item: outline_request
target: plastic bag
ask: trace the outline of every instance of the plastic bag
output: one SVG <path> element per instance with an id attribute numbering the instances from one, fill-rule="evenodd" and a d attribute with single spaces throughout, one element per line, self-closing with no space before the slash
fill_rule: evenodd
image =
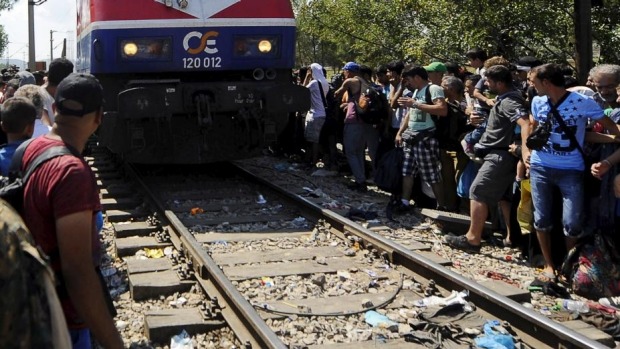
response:
<path id="1" fill-rule="evenodd" d="M 530 232 L 534 231 L 533 230 L 533 207 L 531 191 L 531 186 L 530 179 L 523 179 L 521 182 L 521 197 L 519 205 L 517 211 L 517 219 L 521 228 Z"/>

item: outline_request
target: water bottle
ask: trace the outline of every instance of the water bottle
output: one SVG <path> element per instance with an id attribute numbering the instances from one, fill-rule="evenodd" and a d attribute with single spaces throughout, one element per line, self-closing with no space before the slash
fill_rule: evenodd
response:
<path id="1" fill-rule="evenodd" d="M 575 311 L 581 313 L 586 313 L 590 311 L 590 309 L 587 303 L 582 301 L 571 300 L 565 299 L 566 300 L 562 300 L 558 301 L 558 305 L 562 306 L 564 309 L 575 312 Z"/>

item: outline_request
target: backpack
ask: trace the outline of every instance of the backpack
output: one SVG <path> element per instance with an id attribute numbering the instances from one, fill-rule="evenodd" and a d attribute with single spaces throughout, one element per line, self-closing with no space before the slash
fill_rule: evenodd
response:
<path id="1" fill-rule="evenodd" d="M 614 297 L 620 295 L 620 254 L 617 250 L 611 237 L 600 233 L 597 233 L 592 236 L 587 237 L 581 241 L 572 249 L 568 253 L 561 267 L 561 273 L 574 293 L 583 297 L 594 300 L 605 297 Z"/>
<path id="2" fill-rule="evenodd" d="M 387 99 L 383 93 L 372 86 L 370 86 L 365 81 L 361 81 L 361 88 L 360 95 L 357 101 L 355 101 L 355 107 L 356 115 L 365 123 L 373 125 L 379 124 L 383 121 L 386 120 L 389 115 L 389 108 Z"/>
<path id="3" fill-rule="evenodd" d="M 25 150 L 34 139 L 29 139 L 20 145 L 15 152 L 12 159 L 8 179 L 3 180 L 3 185 L 0 189 L 0 197 L 6 201 L 20 214 L 23 212 L 23 204 L 24 186 L 31 174 L 41 165 L 45 162 L 53 158 L 64 155 L 76 155 L 78 151 L 73 151 L 65 146 L 54 146 L 46 150 L 35 158 L 28 167 L 24 173 L 21 169 L 23 157 Z"/>
<path id="4" fill-rule="evenodd" d="M 0 295 L 0 348 L 70 348 L 71 344 L 64 315 L 57 296 L 53 280 L 53 272 L 41 253 L 34 246 L 34 242 L 25 224 L 17 212 L 5 201 L 0 199 Z"/>
<path id="5" fill-rule="evenodd" d="M 23 209 L 24 186 L 32 172 L 40 165 L 51 158 L 72 153 L 66 146 L 56 146 L 48 149 L 34 159 L 23 175 L 21 169 L 23 154 L 32 139 L 20 145 L 12 158 L 9 177 L 6 183 L 0 190 L 0 295 L 0 347 L 39 348 L 67 348 L 71 346 L 65 319 L 56 291 L 53 273 L 44 254 L 35 247 L 35 242 L 19 214 Z"/>
<path id="6" fill-rule="evenodd" d="M 385 153 L 379 160 L 375 174 L 374 181 L 378 188 L 392 194 L 400 193 L 402 189 L 402 167 L 404 156 L 402 148 L 397 147 Z"/>
<path id="7" fill-rule="evenodd" d="M 458 108 L 447 103 L 448 113 L 446 117 L 440 117 L 436 115 L 431 115 L 431 117 L 436 126 L 435 137 L 438 140 L 440 148 L 455 151 L 461 150 L 459 139 L 460 135 L 466 132 L 467 126 L 467 115 Z M 426 104 L 433 105 L 430 89 L 434 84 L 430 84 L 426 89 L 425 98 Z"/>

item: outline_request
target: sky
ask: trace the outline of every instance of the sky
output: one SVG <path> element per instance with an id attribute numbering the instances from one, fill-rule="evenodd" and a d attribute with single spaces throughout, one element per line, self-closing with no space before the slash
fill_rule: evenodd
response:
<path id="1" fill-rule="evenodd" d="M 53 37 L 53 54 L 54 58 L 60 57 L 62 50 L 62 40 L 67 37 L 67 58 L 74 60 L 74 56 L 76 17 L 76 0 L 48 0 L 40 5 L 34 7 L 35 37 L 35 53 L 36 61 L 50 61 L 50 30 L 54 30 Z M 8 36 L 9 42 L 8 55 L 11 59 L 28 60 L 28 0 L 18 0 L 11 11 L 0 11 L 0 22 Z M 7 49 L 0 58 L 4 62 L 7 58 Z"/>

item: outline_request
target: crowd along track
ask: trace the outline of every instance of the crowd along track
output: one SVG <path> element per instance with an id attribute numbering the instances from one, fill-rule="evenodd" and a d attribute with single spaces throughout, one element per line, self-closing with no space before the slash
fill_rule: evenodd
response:
<path id="1" fill-rule="evenodd" d="M 202 333 L 225 327 L 235 334 L 230 347 L 245 348 L 423 348 L 421 334 L 428 333 L 428 340 L 448 339 L 457 344 L 473 343 L 485 319 L 498 319 L 506 330 L 525 348 L 609 348 L 520 304 L 529 298 L 528 293 L 497 281 L 482 284 L 455 273 L 446 267 L 452 262 L 438 257 L 426 245 L 405 246 L 387 238 L 308 199 L 279 187 L 272 178 L 258 178 L 249 170 L 229 164 L 220 166 L 214 173 L 207 173 L 207 167 L 166 169 L 140 168 L 117 162 L 104 149 L 94 148 L 89 159 L 99 181 L 107 219 L 114 227 L 116 256 L 125 260 L 130 294 L 135 299 L 159 298 L 201 287 L 204 298 L 172 307 L 146 311 L 143 315 L 144 329 L 148 338 L 155 343 L 164 344 L 184 329 L 191 333 Z M 441 321 L 432 321 L 434 307 L 420 307 L 420 300 L 435 296 L 446 299 L 452 291 L 464 291 L 466 303 L 451 306 L 452 312 Z M 365 320 L 377 316 L 378 325 L 371 327 Z M 147 258 L 151 252 L 161 258 Z"/>

